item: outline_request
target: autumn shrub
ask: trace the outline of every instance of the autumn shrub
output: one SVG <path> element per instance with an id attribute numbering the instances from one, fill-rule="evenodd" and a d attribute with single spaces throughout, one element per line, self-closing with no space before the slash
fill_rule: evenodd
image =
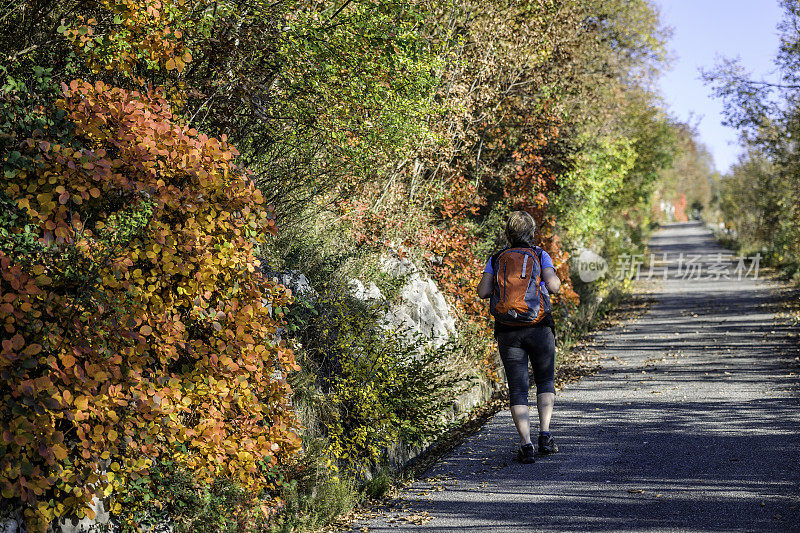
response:
<path id="1" fill-rule="evenodd" d="M 197 14 L 204 7 L 202 2 L 176 2 L 160 0 L 100 0 L 94 10 L 80 14 L 80 6 L 70 19 L 63 20 L 57 31 L 67 39 L 93 72 L 112 71 L 117 75 L 131 76 L 140 67 L 181 72 L 192 59 L 192 54 L 185 42 L 190 35 L 188 31 L 194 30 L 195 38 L 203 33 L 202 23 Z"/>
<path id="2" fill-rule="evenodd" d="M 150 472 L 166 461 L 204 487 L 225 479 L 248 491 L 251 499 L 270 498 L 274 466 L 298 450 L 299 437 L 286 376 L 297 368 L 293 355 L 276 334 L 282 320 L 280 310 L 292 299 L 285 289 L 257 274 L 253 246 L 275 230 L 274 216 L 244 172 L 234 165 L 235 149 L 222 139 L 210 138 L 180 123 L 159 91 L 139 92 L 77 80 L 57 88 L 42 69 L 36 81 L 24 84 L 7 76 L 3 79 L 0 146 L 3 169 L 1 186 L 3 246 L 0 250 L 0 319 L 3 329 L 0 357 L 0 420 L 0 488 L 3 498 L 24 508 L 28 531 L 44 531 L 55 518 L 92 516 L 91 500 L 105 497 L 111 511 L 131 527 L 137 522 L 136 508 L 123 507 L 125 487 L 151 483 Z"/>
<path id="3" fill-rule="evenodd" d="M 362 302 L 348 295 L 346 277 L 329 276 L 327 286 L 316 286 L 317 295 L 296 302 L 287 312 L 287 330 L 301 370 L 292 375 L 293 405 L 303 423 L 303 451 L 280 469 L 281 475 L 289 481 L 280 489 L 284 507 L 267 522 L 269 531 L 312 531 L 335 522 L 338 517 L 347 513 L 367 495 L 375 495 L 377 490 L 369 481 L 369 471 L 385 472 L 400 465 L 389 463 L 391 450 L 401 444 L 410 447 L 435 439 L 449 423 L 448 412 L 455 396 L 469 383 L 455 372 L 453 346 L 424 350 L 425 340 L 406 336 L 406 332 L 384 329 L 386 304 Z"/>

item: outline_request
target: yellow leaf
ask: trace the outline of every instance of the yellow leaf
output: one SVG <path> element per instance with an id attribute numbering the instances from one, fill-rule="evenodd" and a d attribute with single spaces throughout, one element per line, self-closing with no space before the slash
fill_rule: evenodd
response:
<path id="1" fill-rule="evenodd" d="M 53 509 L 47 501 L 42 501 L 37 504 L 37 509 L 39 516 L 49 521 L 54 517 Z"/>
<path id="2" fill-rule="evenodd" d="M 67 458 L 68 454 L 66 449 L 63 445 L 59 444 L 55 444 L 51 447 L 56 458 L 60 461 L 62 461 Z"/>
<path id="3" fill-rule="evenodd" d="M 88 403 L 88 398 L 85 396 L 80 396 L 75 398 L 74 404 L 77 410 L 86 410 L 88 407 L 89 401 Z"/>

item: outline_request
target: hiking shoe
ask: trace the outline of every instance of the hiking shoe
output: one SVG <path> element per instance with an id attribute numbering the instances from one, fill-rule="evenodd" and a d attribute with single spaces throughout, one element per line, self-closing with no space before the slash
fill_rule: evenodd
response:
<path id="1" fill-rule="evenodd" d="M 545 455 L 552 454 L 558 452 L 558 448 L 554 441 L 553 437 L 549 436 L 539 435 L 538 442 L 538 455 Z"/>
<path id="2" fill-rule="evenodd" d="M 519 462 L 527 464 L 535 462 L 534 452 L 534 448 L 532 443 L 528 443 L 520 447 L 518 451 L 517 458 Z"/>

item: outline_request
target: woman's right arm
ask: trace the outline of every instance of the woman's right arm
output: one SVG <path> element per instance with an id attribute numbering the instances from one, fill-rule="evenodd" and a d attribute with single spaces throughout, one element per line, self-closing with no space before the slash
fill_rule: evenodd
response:
<path id="1" fill-rule="evenodd" d="M 491 296 L 493 288 L 493 274 L 484 272 L 481 280 L 477 288 L 477 292 L 478 296 L 482 299 L 488 298 Z"/>

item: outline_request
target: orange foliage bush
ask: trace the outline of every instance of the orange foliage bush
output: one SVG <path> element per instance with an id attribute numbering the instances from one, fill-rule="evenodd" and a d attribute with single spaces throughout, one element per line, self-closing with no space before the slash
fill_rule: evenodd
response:
<path id="1" fill-rule="evenodd" d="M 686 195 L 684 193 L 680 193 L 673 199 L 674 213 L 674 217 L 676 222 L 688 222 L 688 216 L 686 210 L 688 203 Z"/>
<path id="2" fill-rule="evenodd" d="M 569 274 L 568 253 L 562 249 L 560 239 L 556 232 L 556 220 L 549 211 L 550 201 L 547 195 L 557 189 L 556 176 L 546 167 L 541 152 L 549 142 L 559 137 L 558 123 L 554 117 L 550 117 L 546 127 L 535 128 L 533 138 L 520 145 L 513 155 L 518 165 L 517 172 L 501 179 L 504 195 L 509 201 L 512 210 L 525 210 L 532 214 L 537 223 L 538 244 L 550 255 L 562 285 L 558 295 L 551 295 L 551 300 L 554 304 L 562 302 L 568 305 L 578 305 L 579 297 L 573 288 Z"/>
<path id="3" fill-rule="evenodd" d="M 186 42 L 186 30 L 196 30 L 200 22 L 189 18 L 194 6 L 198 2 L 163 0 L 99 0 L 99 21 L 93 17 L 77 15 L 73 24 L 69 26 L 63 25 L 58 29 L 73 45 L 78 53 L 94 72 L 110 71 L 127 76 L 133 75 L 139 65 L 147 68 L 183 71 L 186 65 L 193 59 Z"/>
<path id="4" fill-rule="evenodd" d="M 338 203 L 339 210 L 349 223 L 357 242 L 381 250 L 390 247 L 422 250 L 428 261 L 427 268 L 459 316 L 490 338 L 487 303 L 477 297 L 476 288 L 487 258 L 476 254 L 476 249 L 480 242 L 474 231 L 474 222 L 482 217 L 489 202 L 485 182 L 468 180 L 463 173 L 453 172 L 439 183 L 439 200 L 433 214 L 423 214 L 418 207 L 407 202 L 408 188 L 398 184 L 380 191 L 381 195 L 394 197 L 395 201 L 385 201 L 377 210 L 359 197 L 346 198 Z M 550 138 L 557 137 L 557 129 L 537 129 L 537 141 L 522 145 L 513 155 L 518 171 L 500 175 L 498 181 L 504 201 L 503 207 L 492 205 L 492 209 L 526 210 L 534 216 L 539 227 L 537 234 L 539 244 L 551 255 L 559 278 L 563 281 L 560 293 L 551 297 L 554 304 L 576 305 L 579 300 L 569 277 L 568 253 L 562 250 L 552 215 L 548 213 L 548 193 L 556 189 L 555 176 L 546 170 L 538 153 Z M 483 365 L 491 376 L 493 345 L 487 345 Z M 504 229 L 498 226 L 495 233 L 501 233 Z"/>
<path id="5" fill-rule="evenodd" d="M 157 93 L 145 94 L 74 80 L 56 104 L 72 128 L 71 135 L 50 137 L 40 131 L 19 145 L 31 164 L 2 178 L 2 189 L 29 218 L 27 227 L 39 240 L 37 254 L 15 257 L 0 253 L 0 324 L 4 328 L 0 360 L 0 420 L 0 486 L 3 498 L 22 503 L 30 531 L 44 530 L 55 517 L 93 515 L 89 505 L 94 496 L 109 496 L 111 510 L 119 510 L 113 494 L 127 482 L 146 475 L 151 463 L 164 455 L 205 483 L 219 477 L 232 479 L 255 494 L 269 487 L 270 468 L 299 447 L 297 420 L 291 410 L 286 374 L 297 368 L 292 352 L 278 338 L 283 306 L 292 298 L 286 289 L 259 277 L 253 246 L 275 231 L 274 215 L 250 180 L 232 163 L 237 151 L 223 139 L 210 138 L 175 122 L 167 102 Z M 38 113 L 56 115 L 56 109 L 38 109 Z"/>
<path id="6" fill-rule="evenodd" d="M 425 235 L 416 240 L 431 248 L 434 255 L 443 259 L 431 263 L 430 268 L 435 278 L 467 319 L 475 323 L 484 323 L 487 314 L 486 303 L 479 299 L 475 290 L 487 258 L 475 256 L 476 239 L 469 229 L 472 221 L 480 218 L 481 212 L 490 202 L 487 198 L 488 188 L 494 185 L 488 176 L 474 182 L 459 174 L 449 179 L 439 207 L 439 214 L 446 228 L 435 231 L 427 230 Z M 571 304 L 578 303 L 578 296 L 572 288 L 567 260 L 570 255 L 561 249 L 553 218 L 548 212 L 549 201 L 546 195 L 556 189 L 556 177 L 544 166 L 541 150 L 558 137 L 557 118 L 548 116 L 547 127 L 527 127 L 524 142 L 520 142 L 512 155 L 516 172 L 499 173 L 496 179 L 508 210 L 526 210 L 536 218 L 538 243 L 551 255 L 558 275 L 563 282 L 560 294 L 552 297 L 554 303 L 561 300 Z M 530 125 L 531 120 L 521 120 L 522 124 Z M 495 229 L 499 234 L 504 228 L 499 227 Z"/>
<path id="7" fill-rule="evenodd" d="M 579 298 L 573 289 L 569 275 L 568 253 L 562 250 L 553 217 L 548 211 L 549 203 L 547 194 L 557 189 L 556 176 L 546 168 L 542 152 L 559 134 L 559 118 L 546 112 L 539 119 L 543 126 L 530 119 L 519 118 L 519 123 L 524 135 L 514 151 L 509 154 L 515 171 L 493 173 L 488 169 L 476 179 L 469 179 L 467 170 L 450 167 L 443 171 L 428 193 L 437 199 L 434 209 L 423 215 L 419 207 L 408 203 L 409 187 L 398 183 L 375 192 L 382 197 L 394 197 L 395 201 L 384 200 L 378 208 L 360 198 L 369 195 L 369 185 L 365 194 L 352 196 L 338 202 L 338 209 L 350 224 L 357 241 L 379 250 L 387 246 L 402 244 L 405 248 L 422 250 L 429 261 L 427 268 L 462 318 L 488 333 L 487 304 L 477 297 L 476 288 L 487 258 L 477 256 L 475 251 L 480 242 L 473 228 L 486 214 L 486 210 L 525 210 L 533 215 L 539 227 L 537 235 L 540 244 L 552 257 L 558 275 L 563 282 L 560 294 L 552 296 L 554 303 L 562 301 L 570 305 L 577 305 Z M 497 194 L 503 198 L 497 205 L 489 199 L 491 194 Z M 495 231 L 500 234 L 504 229 L 498 226 Z"/>

